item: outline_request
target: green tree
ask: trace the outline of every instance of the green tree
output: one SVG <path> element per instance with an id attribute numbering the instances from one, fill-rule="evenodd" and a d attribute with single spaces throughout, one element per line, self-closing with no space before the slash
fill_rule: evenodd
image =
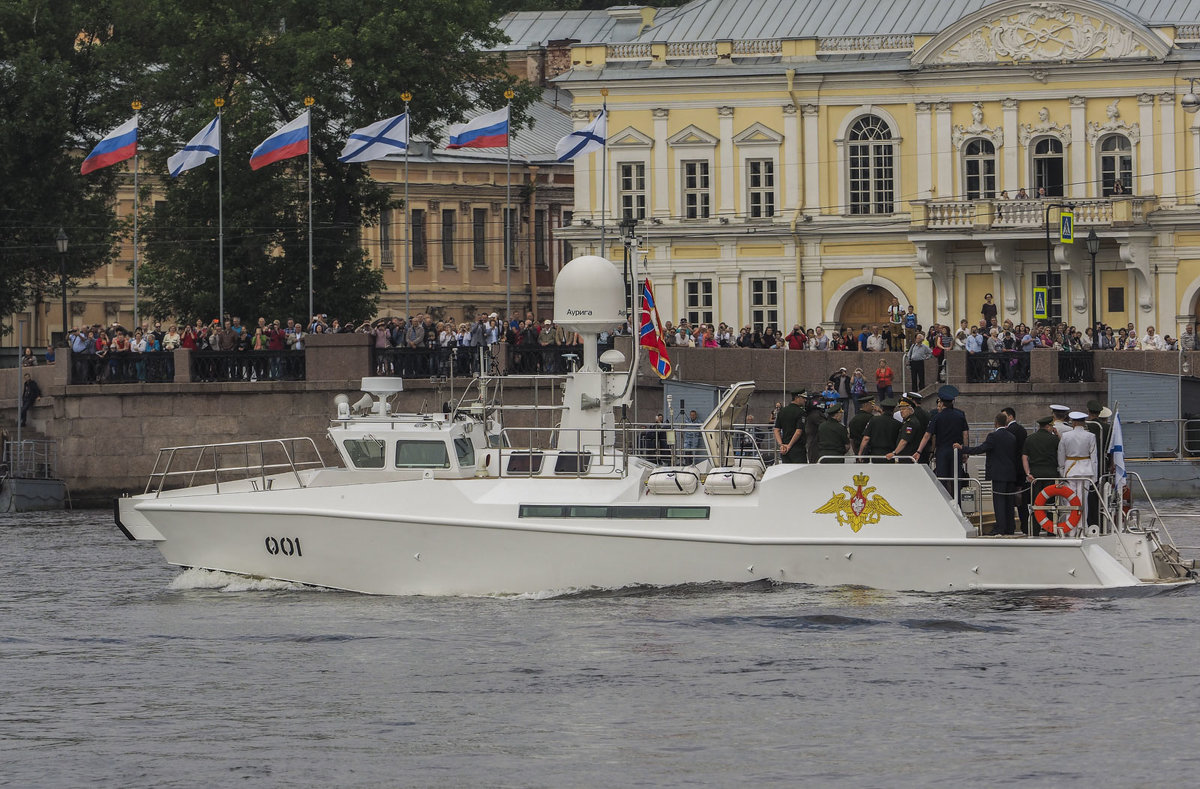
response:
<path id="1" fill-rule="evenodd" d="M 146 106 L 145 140 L 154 152 L 148 157 L 155 172 L 165 172 L 165 159 L 213 118 L 212 98 L 224 97 L 224 167 L 226 310 L 244 317 L 296 315 L 307 309 L 307 188 L 305 160 L 301 157 L 250 171 L 250 151 L 277 127 L 301 114 L 303 97 L 313 96 L 314 287 L 316 311 L 355 321 L 374 313 L 383 278 L 371 267 L 358 239 L 360 226 L 373 223 L 391 198 L 359 165 L 344 166 L 336 160 L 350 131 L 403 110 L 402 92 L 412 91 L 413 135 L 439 135 L 447 124 L 460 121 L 478 104 L 499 107 L 506 87 L 517 89 L 516 115 L 537 93 L 505 73 L 500 57 L 480 51 L 501 42 L 491 3 L 484 0 L 289 0 L 271 4 L 170 0 L 131 1 L 127 23 L 142 31 L 148 68 L 137 78 Z M 164 184 L 164 198 L 146 224 L 146 261 L 141 277 L 152 313 L 204 317 L 215 315 L 217 304 L 217 161 L 211 161 Z"/>
<path id="2" fill-rule="evenodd" d="M 33 0 L 8 0 L 0 5 L 0 125 L 0 314 L 11 314 L 42 298 L 54 303 L 60 296 L 59 280 L 60 260 L 54 240 L 60 226 L 70 238 L 66 264 L 69 286 L 113 259 L 118 228 L 112 206 L 120 168 L 107 168 L 82 177 L 79 171 L 81 153 L 91 148 L 101 135 L 133 115 L 128 98 L 118 99 L 123 93 L 120 76 L 127 72 L 127 50 L 112 37 L 113 8 L 106 2 L 37 2 Z M 59 322 L 55 312 L 51 326 Z"/>

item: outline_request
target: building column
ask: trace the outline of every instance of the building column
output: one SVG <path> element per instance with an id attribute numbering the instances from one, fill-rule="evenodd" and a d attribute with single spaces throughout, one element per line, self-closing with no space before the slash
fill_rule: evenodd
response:
<path id="1" fill-rule="evenodd" d="M 1159 148 L 1161 152 L 1161 163 L 1160 167 L 1162 188 L 1160 196 L 1160 205 L 1173 206 L 1177 203 L 1176 158 L 1176 142 L 1173 132 L 1176 127 L 1175 114 L 1175 94 L 1165 91 L 1158 97 L 1160 108 L 1160 133 L 1163 141 Z"/>
<path id="2" fill-rule="evenodd" d="M 740 297 L 740 273 L 735 270 L 731 271 L 719 265 L 714 277 L 715 281 L 713 313 L 714 323 L 719 323 L 723 320 L 727 321 L 729 315 L 734 315 L 739 328 L 749 319 L 742 311 L 743 307 Z M 737 261 L 737 243 L 733 240 L 719 242 L 720 261 Z"/>
<path id="3" fill-rule="evenodd" d="M 805 215 L 814 216 L 820 215 L 821 211 L 819 183 L 819 167 L 821 146 L 818 137 L 819 107 L 814 104 L 807 104 L 802 106 L 803 124 L 804 183 L 805 185 L 803 206 Z M 840 171 L 836 178 L 841 180 L 845 177 Z"/>
<path id="4" fill-rule="evenodd" d="M 917 199 L 927 200 L 932 198 L 932 176 L 933 172 L 932 149 L 932 126 L 931 105 L 927 102 L 916 102 L 915 107 L 916 118 L 917 182 Z"/>
<path id="5" fill-rule="evenodd" d="M 1139 145 L 1137 195 L 1153 195 L 1155 191 L 1154 178 L 1155 166 L 1154 162 L 1155 136 L 1155 130 L 1153 114 L 1154 97 L 1150 94 L 1139 94 L 1138 98 L 1139 110 L 1139 119 L 1142 139 Z"/>
<path id="6" fill-rule="evenodd" d="M 1019 104 L 1017 100 L 1009 98 L 1002 101 L 1002 127 L 1004 139 L 1003 156 L 1002 190 L 1008 191 L 1010 195 L 1014 197 L 1023 180 L 1019 162 L 1018 110 Z"/>
<path id="7" fill-rule="evenodd" d="M 660 317 L 664 322 L 669 320 L 673 323 L 678 317 L 678 303 L 674 273 L 671 268 L 669 243 L 652 243 L 645 264 L 647 275 L 655 285 L 655 298 Z"/>
<path id="8" fill-rule="evenodd" d="M 1069 99 L 1070 109 L 1070 171 L 1067 179 L 1070 184 L 1069 196 L 1076 199 L 1088 197 L 1090 192 L 1095 193 L 1094 181 L 1098 179 L 1090 177 L 1087 168 L 1087 151 L 1085 145 L 1086 117 L 1086 97 L 1072 95 Z"/>
<path id="9" fill-rule="evenodd" d="M 732 217 L 736 214 L 735 187 L 739 181 L 738 175 L 739 169 L 735 167 L 733 138 L 734 118 L 734 108 L 728 106 L 718 107 L 719 139 L 717 157 L 717 165 L 719 169 L 719 202 L 715 215 L 723 217 Z"/>
<path id="10" fill-rule="evenodd" d="M 669 176 L 669 156 L 667 140 L 667 122 L 670 110 L 664 108 L 656 108 L 652 110 L 653 120 L 653 164 L 649 179 L 652 185 L 652 196 L 651 217 L 669 219 L 671 214 L 669 200 L 668 180 Z"/>
<path id="11" fill-rule="evenodd" d="M 1178 260 L 1164 255 L 1156 257 L 1153 268 L 1155 273 L 1157 292 L 1157 301 L 1156 320 L 1166 320 L 1177 308 L 1177 282 Z M 1167 327 L 1155 323 L 1156 330 L 1159 334 L 1168 333 Z M 1178 338 L 1179 326 L 1175 326 L 1171 332 L 1173 337 Z"/>
<path id="12" fill-rule="evenodd" d="M 783 105 L 783 144 L 780 165 L 783 188 L 781 214 L 787 215 L 799 209 L 800 189 L 800 159 L 802 144 L 799 134 L 799 126 L 796 106 L 792 104 Z"/>
<path id="13" fill-rule="evenodd" d="M 598 214 L 598 198 L 592 194 L 591 174 L 593 166 L 598 170 L 603 167 L 604 156 L 578 156 L 573 159 L 575 205 L 574 210 L 575 221 L 584 218 L 594 220 Z M 590 121 L 588 111 L 576 109 L 571 114 L 574 131 L 581 131 Z M 600 179 L 604 177 L 602 172 L 596 172 Z"/>
<path id="14" fill-rule="evenodd" d="M 937 181 L 937 198 L 949 199 L 955 197 L 952 149 L 951 116 L 951 104 L 947 102 L 937 102 L 935 106 Z"/>
<path id="15" fill-rule="evenodd" d="M 803 305 L 803 311 L 797 320 L 807 327 L 815 327 L 823 318 L 823 274 L 820 257 L 820 242 L 816 240 L 804 241 L 804 256 L 800 262 Z"/>

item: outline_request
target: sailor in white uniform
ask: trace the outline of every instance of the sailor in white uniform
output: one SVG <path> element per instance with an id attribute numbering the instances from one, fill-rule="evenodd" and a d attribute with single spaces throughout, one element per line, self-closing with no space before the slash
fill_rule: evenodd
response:
<path id="1" fill-rule="evenodd" d="M 1065 478 L 1079 499 L 1082 507 L 1080 524 L 1085 524 L 1087 520 L 1087 511 L 1088 487 L 1082 480 L 1089 479 L 1095 482 L 1098 465 L 1098 450 L 1095 436 L 1085 426 L 1087 414 L 1077 411 L 1068 413 L 1073 426 L 1061 435 L 1058 450 L 1058 465 L 1060 475 Z"/>
<path id="2" fill-rule="evenodd" d="M 1071 430 L 1071 424 L 1067 421 L 1070 410 L 1067 406 L 1053 403 L 1050 407 L 1054 420 L 1053 426 L 1060 438 Z"/>

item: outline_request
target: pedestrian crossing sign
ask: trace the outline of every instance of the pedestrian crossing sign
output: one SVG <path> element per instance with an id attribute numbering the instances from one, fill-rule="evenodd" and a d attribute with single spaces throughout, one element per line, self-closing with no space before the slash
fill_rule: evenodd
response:
<path id="1" fill-rule="evenodd" d="M 1060 212 L 1060 220 L 1059 237 L 1060 243 L 1067 244 L 1072 244 L 1074 236 L 1074 216 L 1073 211 L 1068 210 Z"/>
<path id="2" fill-rule="evenodd" d="M 1048 319 L 1047 302 L 1047 287 L 1033 287 L 1034 305 L 1034 320 L 1044 320 Z"/>

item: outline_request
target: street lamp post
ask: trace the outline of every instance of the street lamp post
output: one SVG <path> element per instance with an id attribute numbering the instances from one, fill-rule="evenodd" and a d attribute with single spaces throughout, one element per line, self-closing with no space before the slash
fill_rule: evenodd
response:
<path id="1" fill-rule="evenodd" d="M 1091 318 L 1093 350 L 1095 349 L 1098 338 L 1098 290 L 1096 258 L 1100 248 L 1100 239 L 1092 227 L 1086 239 L 1086 246 L 1091 259 L 1092 293 Z"/>
<path id="2" fill-rule="evenodd" d="M 67 320 L 66 254 L 68 247 L 68 238 L 61 226 L 56 233 L 55 241 L 60 260 L 60 279 L 62 306 L 62 343 L 66 345 L 69 332 Z"/>

